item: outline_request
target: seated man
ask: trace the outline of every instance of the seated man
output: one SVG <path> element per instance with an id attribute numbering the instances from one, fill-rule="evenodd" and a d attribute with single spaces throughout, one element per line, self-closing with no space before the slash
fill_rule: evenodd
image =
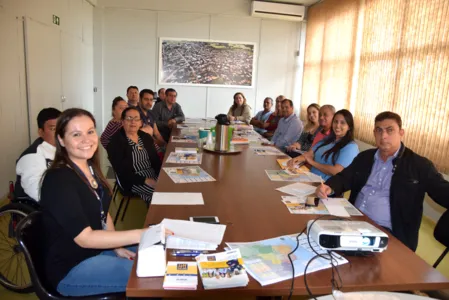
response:
<path id="1" fill-rule="evenodd" d="M 174 89 L 170 88 L 165 91 L 166 97 L 165 101 L 162 101 L 156 104 L 152 110 L 154 115 L 157 126 L 162 136 L 167 143 L 169 140 L 171 129 L 178 123 L 182 123 L 185 119 L 185 117 L 181 107 L 176 101 L 177 93 Z"/>
<path id="2" fill-rule="evenodd" d="M 280 119 L 276 130 L 271 140 L 272 143 L 283 151 L 285 151 L 286 147 L 298 140 L 301 134 L 303 129 L 303 125 L 302 123 L 293 111 L 293 102 L 288 99 L 284 99 L 281 104 L 282 114 L 283 117 Z"/>
<path id="3" fill-rule="evenodd" d="M 276 98 L 275 103 L 275 111 L 272 113 L 262 127 L 267 131 L 262 135 L 269 140 L 271 140 L 277 128 L 279 120 L 282 117 L 281 106 L 282 101 L 286 98 L 284 97 L 286 96 L 280 95 Z"/>
<path id="4" fill-rule="evenodd" d="M 15 186 L 15 193 L 17 198 L 31 198 L 39 202 L 39 195 L 41 178 L 44 173 L 52 162 L 56 151 L 55 144 L 55 131 L 57 119 L 60 116 L 61 112 L 54 108 L 45 108 L 38 113 L 37 120 L 39 137 L 22 153 L 17 162 L 16 167 L 16 172 L 17 176 Z"/>
<path id="5" fill-rule="evenodd" d="M 395 113 L 386 111 L 376 115 L 374 133 L 377 149 L 371 149 L 360 153 L 347 168 L 329 179 L 317 188 L 316 193 L 319 198 L 326 198 L 330 193 L 341 194 L 351 189 L 349 201 L 375 222 L 390 231 L 397 238 L 413 251 L 417 248 L 419 230 L 423 212 L 423 202 L 426 191 L 434 201 L 449 209 L 449 182 L 445 181 L 441 175 L 435 168 L 431 161 L 414 153 L 401 142 L 404 132 L 400 116 Z"/>
<path id="6" fill-rule="evenodd" d="M 142 89 L 139 94 L 139 102 L 137 108 L 140 114 L 143 126 L 142 126 L 141 130 L 147 133 L 153 137 L 157 145 L 164 145 L 165 143 L 163 139 L 158 130 L 154 115 L 151 109 L 153 107 L 154 95 L 153 91 L 149 89 Z"/>
<path id="7" fill-rule="evenodd" d="M 166 96 L 165 95 L 165 88 L 160 88 L 158 91 L 158 96 L 156 100 L 156 104 L 160 102 L 166 101 L 165 100 Z"/>
<path id="8" fill-rule="evenodd" d="M 139 95 L 139 90 L 137 86 L 129 86 L 127 89 L 128 106 L 138 107 Z"/>
<path id="9" fill-rule="evenodd" d="M 265 121 L 266 123 L 268 119 L 272 113 L 271 109 L 273 105 L 273 99 L 269 97 L 264 98 L 263 106 L 264 110 L 258 112 L 255 117 L 254 117 L 250 120 L 250 124 L 254 126 L 254 130 L 260 134 L 267 132 L 267 131 L 264 127 Z"/>

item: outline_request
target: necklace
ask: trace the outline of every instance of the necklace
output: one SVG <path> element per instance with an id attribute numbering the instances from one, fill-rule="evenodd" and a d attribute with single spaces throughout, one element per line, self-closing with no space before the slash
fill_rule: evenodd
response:
<path id="1" fill-rule="evenodd" d="M 92 175 L 92 178 L 88 180 L 90 184 L 93 189 L 97 189 L 98 188 L 98 184 L 94 176 L 95 172 L 94 174 L 93 168 L 89 165 L 89 169 Z"/>
<path id="2" fill-rule="evenodd" d="M 96 178 L 93 178 L 89 180 L 90 184 L 92 188 L 96 189 L 98 188 L 98 184 L 96 180 L 94 179 Z"/>

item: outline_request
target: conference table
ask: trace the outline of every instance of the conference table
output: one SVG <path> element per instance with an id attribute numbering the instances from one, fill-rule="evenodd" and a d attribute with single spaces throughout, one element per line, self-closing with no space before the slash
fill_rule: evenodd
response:
<path id="1" fill-rule="evenodd" d="M 204 199 L 204 205 L 151 205 L 147 214 L 144 226 L 160 223 L 164 218 L 187 220 L 192 216 L 217 216 L 221 224 L 227 225 L 222 244 L 217 251 L 222 251 L 226 242 L 252 242 L 302 232 L 308 220 L 315 219 L 318 215 L 292 215 L 281 201 L 282 193 L 274 189 L 290 183 L 270 181 L 264 170 L 280 170 L 275 156 L 258 156 L 247 146 L 240 146 L 243 152 L 235 154 L 219 154 L 203 151 L 202 168 L 217 180 L 213 182 L 175 184 L 162 169 L 160 173 L 156 192 L 201 192 Z M 390 240 L 386 251 L 366 257 L 346 257 L 350 263 L 338 266 L 343 284 L 342 291 L 395 291 L 418 290 L 436 290 L 449 288 L 449 280 L 395 238 L 389 233 Z M 266 286 L 262 286 L 248 274 L 250 281 L 247 287 L 215 290 L 205 290 L 202 285 L 201 278 L 198 278 L 198 289 L 193 291 L 181 290 L 163 290 L 163 277 L 137 278 L 135 261 L 126 290 L 127 297 L 207 297 L 211 299 L 216 296 L 226 297 L 247 296 L 285 296 L 289 294 L 291 281 L 289 280 Z M 331 293 L 331 268 L 306 275 L 308 283 L 313 295 L 322 295 Z M 293 295 L 307 295 L 303 275 L 295 278 Z M 166 157 L 178 147 L 188 147 L 193 144 L 181 143 L 168 143 L 163 167 L 181 166 L 165 163 Z M 167 250 L 167 261 L 180 261 L 179 257 L 172 257 Z M 171 135 L 180 135 L 180 129 L 174 129 Z M 351 217 L 357 220 L 369 220 L 365 217 Z"/>

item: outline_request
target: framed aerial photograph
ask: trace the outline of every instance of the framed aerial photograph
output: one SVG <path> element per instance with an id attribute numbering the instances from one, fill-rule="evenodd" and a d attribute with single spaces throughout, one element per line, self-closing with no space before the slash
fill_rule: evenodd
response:
<path id="1" fill-rule="evenodd" d="M 178 85 L 194 85 L 209 86 L 232 87 L 253 87 L 254 83 L 256 48 L 255 43 L 222 41 L 160 38 L 159 65 L 159 84 Z"/>

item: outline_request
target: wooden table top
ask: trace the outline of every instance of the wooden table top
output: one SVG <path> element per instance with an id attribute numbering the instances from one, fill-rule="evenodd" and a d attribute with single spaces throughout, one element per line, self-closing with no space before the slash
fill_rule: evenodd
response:
<path id="1" fill-rule="evenodd" d="M 308 220 L 316 218 L 316 215 L 292 215 L 281 201 L 281 192 L 274 190 L 289 183 L 270 181 L 264 170 L 278 170 L 279 166 L 276 161 L 277 156 L 257 156 L 246 145 L 240 154 L 222 155 L 204 152 L 201 167 L 217 180 L 215 182 L 176 184 L 161 169 L 156 192 L 202 192 L 205 205 L 178 206 L 151 205 L 145 221 L 145 226 L 159 223 L 165 218 L 188 220 L 192 216 L 218 216 L 220 223 L 227 225 L 220 251 L 224 246 L 224 242 L 251 242 L 300 232 L 305 226 Z M 347 257 L 350 263 L 338 267 L 343 281 L 343 291 L 389 291 L 449 289 L 448 280 L 390 234 L 388 249 L 369 257 Z M 263 287 L 249 275 L 250 281 L 247 287 L 230 289 L 204 290 L 200 278 L 198 278 L 198 291 L 184 291 L 166 290 L 162 289 L 163 277 L 149 278 L 138 278 L 136 274 L 136 264 L 135 262 L 126 290 L 127 297 L 170 297 L 203 296 L 212 297 L 216 295 L 225 296 L 280 296 L 289 294 L 291 281 L 289 280 Z M 314 295 L 331 293 L 331 269 L 307 274 L 309 286 Z M 307 295 L 303 275 L 295 278 L 294 295 Z M 163 166 L 177 166 L 173 164 L 166 164 L 165 160 L 175 147 L 189 147 L 189 144 L 169 143 Z M 167 255 L 169 262 L 181 259 Z M 366 219 L 365 216 L 353 219 Z"/>

